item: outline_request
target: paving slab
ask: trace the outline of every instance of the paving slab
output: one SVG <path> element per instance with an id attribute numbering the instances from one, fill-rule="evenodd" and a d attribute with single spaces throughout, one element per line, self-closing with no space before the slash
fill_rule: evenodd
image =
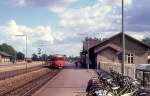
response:
<path id="1" fill-rule="evenodd" d="M 61 72 L 52 79 L 40 89 L 34 94 L 32 95 L 35 96 L 86 96 L 85 93 L 86 88 L 87 86 L 88 80 L 92 77 L 93 77 L 97 76 L 94 70 L 90 69 L 88 72 L 86 69 L 63 69 Z"/>

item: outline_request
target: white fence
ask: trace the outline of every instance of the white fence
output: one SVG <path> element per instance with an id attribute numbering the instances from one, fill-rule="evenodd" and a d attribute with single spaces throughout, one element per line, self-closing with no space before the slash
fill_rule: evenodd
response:
<path id="1" fill-rule="evenodd" d="M 117 63 L 119 64 L 114 64 L 106 62 L 102 62 L 100 65 L 101 69 L 106 70 L 104 71 L 109 71 L 110 68 L 113 69 L 113 70 L 118 72 L 121 73 L 121 64 Z M 125 64 L 124 69 L 124 75 L 127 76 L 131 77 L 131 78 L 135 79 L 135 73 L 136 67 L 135 69 L 135 64 Z"/>

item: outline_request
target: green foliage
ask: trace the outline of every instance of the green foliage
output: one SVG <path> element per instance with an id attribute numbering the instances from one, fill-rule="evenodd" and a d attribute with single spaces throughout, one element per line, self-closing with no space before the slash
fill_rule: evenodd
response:
<path id="1" fill-rule="evenodd" d="M 42 54 L 41 59 L 45 61 L 47 60 L 48 56 L 47 54 Z"/>
<path id="2" fill-rule="evenodd" d="M 150 46 L 150 38 L 146 38 L 142 40 L 144 43 Z"/>
<path id="3" fill-rule="evenodd" d="M 14 48 L 11 46 L 5 43 L 4 43 L 0 45 L 0 51 L 7 53 L 12 56 L 14 57 L 15 56 L 15 52 L 16 52 Z"/>
<path id="4" fill-rule="evenodd" d="M 33 61 L 37 61 L 38 60 L 38 56 L 34 53 L 33 55 L 32 53 L 32 59 Z"/>
<path id="5" fill-rule="evenodd" d="M 15 60 L 15 56 L 16 50 L 11 46 L 5 43 L 4 43 L 0 45 L 0 51 L 4 52 L 10 55 L 11 55 L 11 61 L 14 62 Z"/>
<path id="6" fill-rule="evenodd" d="M 17 58 L 16 59 L 20 60 L 24 60 L 25 59 L 25 55 L 21 52 L 17 52 L 17 57 L 16 55 Z"/>

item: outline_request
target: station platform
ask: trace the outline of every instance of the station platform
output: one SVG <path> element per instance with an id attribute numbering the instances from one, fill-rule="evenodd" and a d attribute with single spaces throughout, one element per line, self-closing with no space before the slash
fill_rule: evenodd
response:
<path id="1" fill-rule="evenodd" d="M 91 69 L 90 68 L 87 72 L 87 69 L 71 68 L 72 69 L 67 68 L 69 69 L 64 69 L 53 78 L 46 84 L 35 93 L 34 92 L 33 96 L 86 96 L 85 89 L 86 91 L 87 84 L 90 78 L 92 77 L 96 77 L 97 75 L 95 71 Z"/>

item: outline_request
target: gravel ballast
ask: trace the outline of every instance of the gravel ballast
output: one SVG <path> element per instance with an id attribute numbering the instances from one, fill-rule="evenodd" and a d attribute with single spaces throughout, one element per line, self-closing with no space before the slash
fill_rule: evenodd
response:
<path id="1" fill-rule="evenodd" d="M 33 80 L 40 77 L 41 76 L 48 73 L 49 71 L 50 73 L 50 69 L 42 68 L 42 69 L 35 71 L 30 72 L 22 75 L 17 76 L 3 80 L 0 80 L 0 96 L 4 96 L 2 95 L 5 94 L 13 90 L 14 90 L 19 87 L 24 85 Z"/>

